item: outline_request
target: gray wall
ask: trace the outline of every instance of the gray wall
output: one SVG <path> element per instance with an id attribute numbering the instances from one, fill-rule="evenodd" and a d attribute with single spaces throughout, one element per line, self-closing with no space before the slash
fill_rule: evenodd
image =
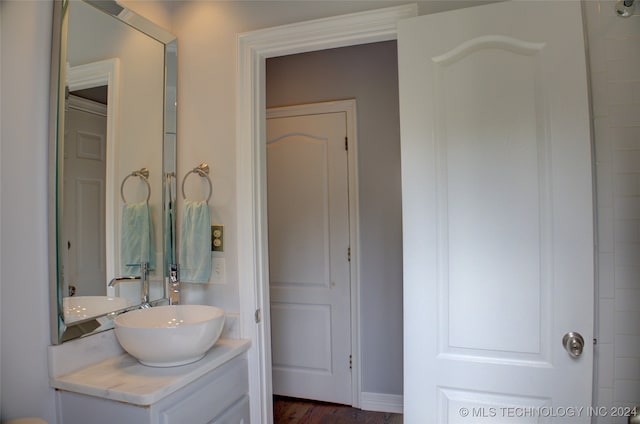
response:
<path id="1" fill-rule="evenodd" d="M 361 304 L 360 323 L 362 354 L 362 392 L 402 394 L 402 257 L 401 212 L 400 147 L 396 42 L 392 41 L 267 59 L 267 83 L 266 90 L 268 107 L 356 98 L 357 106 L 360 247 L 360 292 Z"/>

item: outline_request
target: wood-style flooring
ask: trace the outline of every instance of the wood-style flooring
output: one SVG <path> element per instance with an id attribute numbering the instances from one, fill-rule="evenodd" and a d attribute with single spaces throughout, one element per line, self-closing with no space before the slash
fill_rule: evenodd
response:
<path id="1" fill-rule="evenodd" d="M 274 413 L 274 424 L 350 424 L 354 423 L 377 424 L 403 424 L 403 418 L 401 414 L 365 411 L 343 405 L 277 396 L 274 396 L 274 401 L 273 405 Z"/>

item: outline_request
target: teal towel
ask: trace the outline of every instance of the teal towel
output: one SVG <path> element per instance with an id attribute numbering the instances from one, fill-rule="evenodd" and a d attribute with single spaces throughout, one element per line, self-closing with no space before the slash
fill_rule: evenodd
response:
<path id="1" fill-rule="evenodd" d="M 121 272 L 123 276 L 140 276 L 140 266 L 126 266 L 129 264 L 139 264 L 143 262 L 147 262 L 149 271 L 155 269 L 155 254 L 153 242 L 153 229 L 150 208 L 147 202 L 142 202 L 138 203 L 125 203 L 122 208 L 120 258 L 121 256 Z"/>
<path id="2" fill-rule="evenodd" d="M 165 212 L 164 229 L 164 244 L 165 242 L 164 250 L 164 272 L 167 273 L 169 269 L 169 265 L 177 263 L 175 259 L 176 249 L 175 245 L 174 224 L 174 217 L 173 202 L 169 200 L 168 206 Z"/>
<path id="3" fill-rule="evenodd" d="M 209 282 L 211 271 L 211 226 L 208 203 L 205 201 L 195 201 L 185 200 L 181 216 L 179 261 L 180 263 L 180 277 L 181 281 L 194 283 L 205 283 Z"/>

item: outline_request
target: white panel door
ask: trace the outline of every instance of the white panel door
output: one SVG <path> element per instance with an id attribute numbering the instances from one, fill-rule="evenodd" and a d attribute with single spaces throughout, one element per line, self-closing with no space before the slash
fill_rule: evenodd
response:
<path id="1" fill-rule="evenodd" d="M 591 159 L 587 88 L 580 3 L 576 1 L 523 1 L 499 3 L 405 20 L 398 25 L 401 113 L 404 247 L 405 418 L 408 423 L 540 423 L 590 422 L 588 410 L 592 393 L 594 256 Z M 562 345 L 563 334 L 572 331 L 581 333 L 586 343 L 582 355 L 573 359 Z M 566 408 L 586 408 L 566 413 Z"/>
<path id="2" fill-rule="evenodd" d="M 347 404 L 351 404 L 351 377 L 349 357 L 351 353 L 350 286 L 348 254 L 349 236 L 347 152 L 345 148 L 346 126 L 346 113 L 342 112 L 270 118 L 267 113 L 267 162 L 269 262 L 271 312 L 273 393 L 277 394 Z"/>
<path id="3" fill-rule="evenodd" d="M 64 272 L 65 278 L 65 296 L 69 294 L 67 286 L 75 286 L 77 290 L 74 295 L 104 295 L 106 290 L 105 214 L 106 130 L 106 116 L 69 106 L 65 119 L 64 184 L 64 197 L 65 219 L 64 227 L 67 252 Z"/>

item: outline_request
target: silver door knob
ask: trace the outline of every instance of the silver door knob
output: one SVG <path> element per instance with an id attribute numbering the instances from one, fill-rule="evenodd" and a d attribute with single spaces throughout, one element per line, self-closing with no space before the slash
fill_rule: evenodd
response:
<path id="1" fill-rule="evenodd" d="M 567 332 L 563 337 L 562 343 L 564 347 L 572 358 L 578 358 L 582 354 L 584 347 L 584 339 L 579 333 L 575 332 Z"/>

